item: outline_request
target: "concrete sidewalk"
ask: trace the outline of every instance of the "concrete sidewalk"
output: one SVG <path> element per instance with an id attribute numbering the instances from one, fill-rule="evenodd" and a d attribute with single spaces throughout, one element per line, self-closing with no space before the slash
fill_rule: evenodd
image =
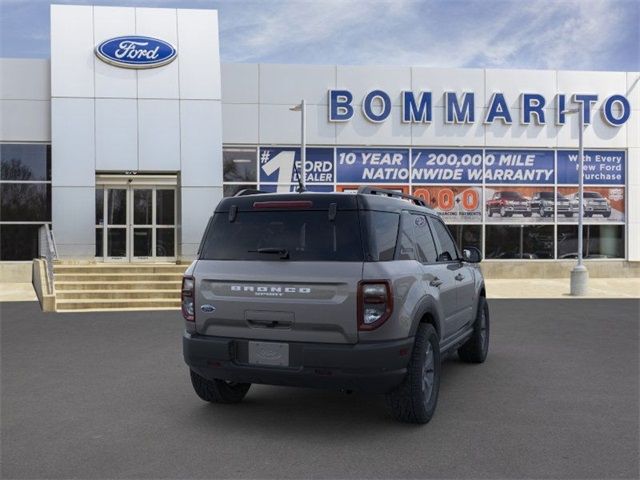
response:
<path id="1" fill-rule="evenodd" d="M 567 299 L 576 298 L 635 298 L 640 299 L 640 278 L 590 278 L 588 295 L 581 297 L 573 297 L 569 294 L 570 290 L 570 278 L 539 279 L 533 278 L 531 279 L 485 279 L 487 298 L 531 299 L 536 298 L 563 298 Z"/>
<path id="2" fill-rule="evenodd" d="M 537 279 L 485 279 L 488 298 L 522 299 L 543 298 L 640 298 L 640 278 L 594 278 L 589 280 L 589 294 L 584 297 L 573 297 L 569 295 L 570 284 L 568 279 Z M 19 301 L 38 301 L 31 283 L 0 283 L 0 302 Z"/>

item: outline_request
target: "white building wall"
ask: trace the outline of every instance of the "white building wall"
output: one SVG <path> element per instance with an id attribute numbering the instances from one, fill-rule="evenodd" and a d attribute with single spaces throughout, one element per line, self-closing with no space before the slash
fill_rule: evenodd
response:
<path id="1" fill-rule="evenodd" d="M 94 257 L 95 200 L 95 172 L 163 172 L 180 174 L 180 227 L 178 237 L 178 255 L 186 259 L 193 257 L 208 218 L 222 196 L 221 147 L 221 131 L 221 92 L 217 15 L 216 10 L 189 10 L 86 6 L 51 5 L 51 34 L 52 164 L 52 220 L 61 256 Z M 160 38 L 174 45 L 179 53 L 176 60 L 160 69 L 130 70 L 108 65 L 94 55 L 94 47 L 103 41 L 118 36 L 136 34 Z M 194 195 L 193 189 L 206 190 L 206 194 Z"/>

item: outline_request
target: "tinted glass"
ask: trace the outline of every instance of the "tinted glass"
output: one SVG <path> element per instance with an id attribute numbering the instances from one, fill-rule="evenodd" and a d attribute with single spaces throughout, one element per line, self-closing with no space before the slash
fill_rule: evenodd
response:
<path id="1" fill-rule="evenodd" d="M 491 225 L 486 225 L 486 258 L 503 259 L 546 259 L 553 258 L 554 245 L 553 230 L 553 225 L 536 226 L 512 225 L 505 226 Z"/>
<path id="2" fill-rule="evenodd" d="M 254 148 L 225 148 L 223 151 L 223 177 L 224 181 L 239 182 L 256 182 L 257 158 L 257 150 Z"/>
<path id="3" fill-rule="evenodd" d="M 442 221 L 438 219 L 430 218 L 429 220 L 435 236 L 437 237 L 440 244 L 440 250 L 438 256 L 438 261 L 450 261 L 458 259 L 458 254 L 454 243 L 447 228 Z"/>
<path id="4" fill-rule="evenodd" d="M 255 184 L 253 185 L 224 185 L 223 188 L 223 193 L 224 197 L 229 197 L 233 196 L 238 192 L 245 189 L 256 189 L 257 187 Z"/>
<path id="5" fill-rule="evenodd" d="M 152 224 L 152 198 L 153 190 L 149 189 L 134 189 L 133 194 L 134 224 L 141 225 L 148 225 Z"/>
<path id="6" fill-rule="evenodd" d="M 108 224 L 113 225 L 126 225 L 126 196 L 127 192 L 126 189 L 108 189 L 107 219 Z"/>
<path id="7" fill-rule="evenodd" d="M 172 189 L 158 189 L 156 192 L 156 225 L 175 225 L 175 191 Z"/>
<path id="8" fill-rule="evenodd" d="M 47 222 L 51 221 L 51 188 L 50 184 L 40 184 L 4 183 L 0 185 L 0 221 L 40 221 Z"/>
<path id="9" fill-rule="evenodd" d="M 104 253 L 103 248 L 103 228 L 96 228 L 96 234 L 95 238 L 96 248 L 95 256 L 98 257 L 103 257 Z"/>
<path id="10" fill-rule="evenodd" d="M 432 234 L 427 219 L 424 215 L 412 215 L 415 235 L 415 239 L 417 251 L 417 259 L 424 263 L 435 263 L 437 257 L 436 248 Z"/>
<path id="11" fill-rule="evenodd" d="M 15 261 L 28 261 L 38 257 L 38 235 L 39 225 L 0 225 L 0 260 Z"/>
<path id="12" fill-rule="evenodd" d="M 583 254 L 584 258 L 624 258 L 624 225 L 585 225 L 583 228 Z M 557 231 L 557 250 L 559 259 L 570 259 L 577 258 L 578 232 L 578 227 L 574 225 L 559 225 Z"/>
<path id="13" fill-rule="evenodd" d="M 338 211 L 334 221 L 329 220 L 327 211 L 262 211 L 260 212 L 239 212 L 234 222 L 230 222 L 228 213 L 215 213 L 213 221 L 203 245 L 202 253 L 200 258 L 214 260 L 306 261 L 363 261 L 363 256 L 357 211 Z M 289 260 L 280 260 L 281 253 L 259 253 L 258 249 L 283 249 L 289 254 Z"/>
<path id="14" fill-rule="evenodd" d="M 96 217 L 96 225 L 103 225 L 104 219 L 104 189 L 97 186 L 96 191 L 95 203 Z"/>
<path id="15" fill-rule="evenodd" d="M 107 231 L 107 255 L 111 257 L 124 257 L 127 255 L 126 246 L 126 240 L 127 228 L 109 228 Z"/>
<path id="16" fill-rule="evenodd" d="M 401 215 L 400 228 L 398 235 L 398 247 L 396 251 L 396 260 L 416 260 L 416 248 L 414 244 L 413 217 L 411 214 L 405 212 Z"/>
<path id="17" fill-rule="evenodd" d="M 137 257 L 147 257 L 152 256 L 152 228 L 135 228 L 133 231 L 133 255 Z"/>
<path id="18" fill-rule="evenodd" d="M 46 145 L 31 145 L 9 144 L 2 144 L 0 147 L 0 180 L 37 181 L 46 181 L 51 180 L 51 161 L 50 146 Z"/>
<path id="19" fill-rule="evenodd" d="M 362 213 L 363 220 L 366 230 L 364 236 L 368 242 L 368 261 L 386 261 L 393 260 L 394 256 L 399 224 L 399 214 L 388 212 L 366 211 Z"/>
<path id="20" fill-rule="evenodd" d="M 448 224 L 447 226 L 454 239 L 455 243 L 459 250 L 468 247 L 475 247 L 481 250 L 482 248 L 482 229 L 480 225 L 460 225 L 462 224 L 454 225 Z"/>
<path id="21" fill-rule="evenodd" d="M 171 257 L 175 256 L 175 228 L 156 228 L 156 256 L 161 257 Z"/>

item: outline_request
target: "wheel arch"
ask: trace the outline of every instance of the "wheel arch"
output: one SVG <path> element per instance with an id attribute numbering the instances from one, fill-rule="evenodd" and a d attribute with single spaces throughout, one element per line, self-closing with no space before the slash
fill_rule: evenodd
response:
<path id="1" fill-rule="evenodd" d="M 436 331 L 439 339 L 442 339 L 442 327 L 441 316 L 437 307 L 435 300 L 427 296 L 421 304 L 415 316 L 411 331 L 411 336 L 415 336 L 418 326 L 422 323 L 427 323 L 432 325 Z"/>

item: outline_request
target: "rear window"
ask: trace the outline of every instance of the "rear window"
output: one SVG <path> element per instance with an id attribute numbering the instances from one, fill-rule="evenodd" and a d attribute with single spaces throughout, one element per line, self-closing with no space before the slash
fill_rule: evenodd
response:
<path id="1" fill-rule="evenodd" d="M 368 242 L 367 255 L 367 261 L 389 261 L 393 260 L 398 236 L 399 220 L 399 213 L 375 211 L 362 211 L 363 224 L 365 231 L 364 235 Z"/>
<path id="2" fill-rule="evenodd" d="M 203 243 L 200 259 L 209 260 L 311 261 L 363 261 L 364 256 L 362 246 L 359 220 L 357 211 L 342 211 L 338 210 L 334 220 L 330 220 L 328 211 L 262 211 L 238 212 L 234 221 L 230 223 L 228 213 L 216 213 Z M 287 259 L 281 259 L 283 250 L 287 252 Z"/>

